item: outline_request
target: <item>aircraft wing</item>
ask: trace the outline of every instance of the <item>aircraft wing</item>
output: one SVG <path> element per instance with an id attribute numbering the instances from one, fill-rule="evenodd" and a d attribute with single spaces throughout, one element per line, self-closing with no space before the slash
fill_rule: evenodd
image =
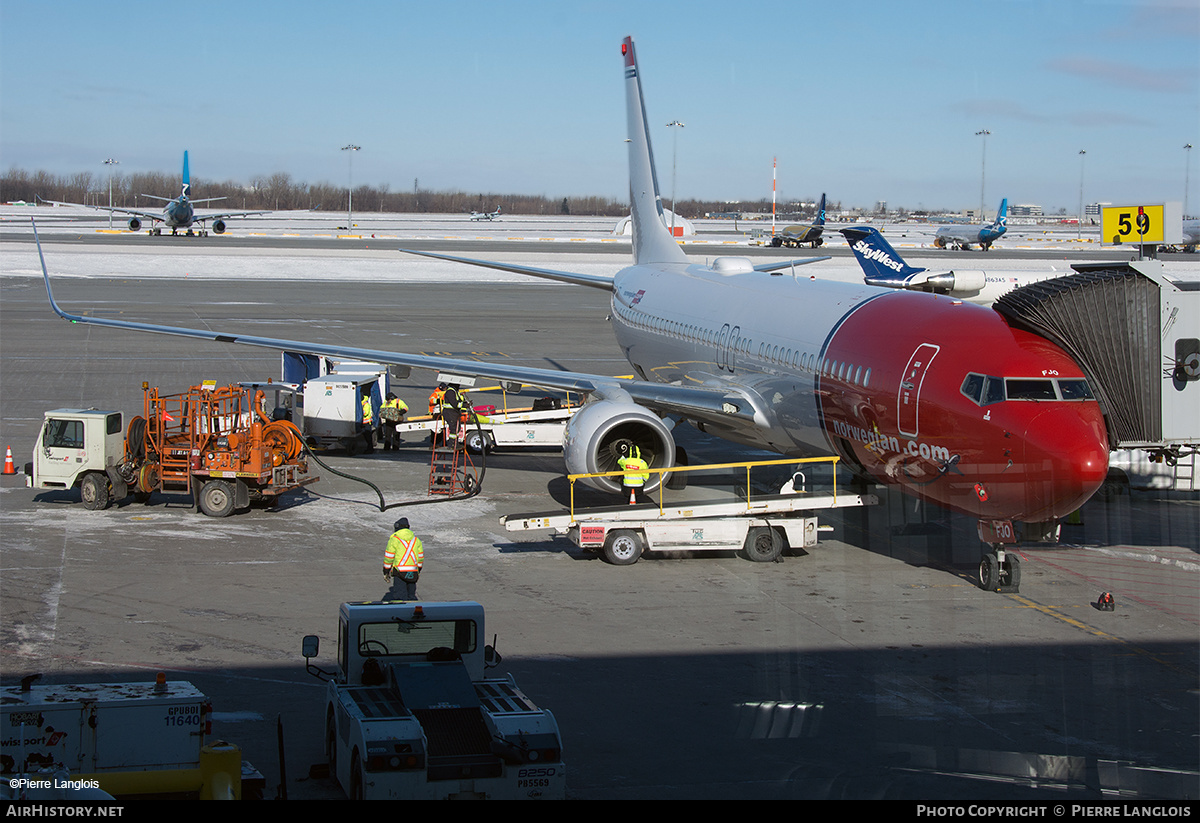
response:
<path id="1" fill-rule="evenodd" d="M 405 249 L 399 250 L 406 253 L 500 270 L 608 290 L 612 288 L 613 278 L 600 275 L 590 275 L 480 260 Z M 828 256 L 817 257 L 780 261 L 754 266 L 754 271 L 767 272 L 832 259 Z"/>
<path id="2" fill-rule="evenodd" d="M 42 200 L 39 197 L 39 202 L 60 206 L 72 206 L 104 211 L 112 213 L 127 214 L 153 221 L 163 221 L 164 217 L 162 212 L 149 212 L 133 209 L 74 203 L 69 202 Z"/>
<path id="3" fill-rule="evenodd" d="M 49 277 L 39 240 L 38 249 L 51 308 L 59 316 L 71 322 L 212 341 L 396 365 L 525 384 L 551 389 L 589 393 L 612 399 L 627 399 L 660 412 L 710 420 L 736 418 L 755 419 L 756 403 L 750 391 L 731 386 L 688 386 L 652 383 L 634 379 L 500 364 L 438 356 L 423 355 L 220 332 L 127 321 L 68 313 L 59 306 L 53 296 Z M 546 272 L 541 275 L 559 279 L 566 273 Z M 513 272 L 534 273 L 522 267 L 512 267 Z"/>
<path id="4" fill-rule="evenodd" d="M 270 213 L 270 210 L 262 210 L 258 211 L 240 211 L 224 212 L 208 214 L 193 214 L 193 221 L 208 221 L 227 218 L 266 214 Z"/>
<path id="5" fill-rule="evenodd" d="M 782 261 L 754 266 L 754 271 L 765 272 L 769 272 L 777 270 L 831 259 L 831 255 Z"/>
<path id="6" fill-rule="evenodd" d="M 574 273 L 489 261 L 404 249 L 400 249 L 401 252 L 427 257 L 527 275 L 579 285 L 583 285 L 610 291 L 613 285 L 613 278 L 609 276 Z"/>

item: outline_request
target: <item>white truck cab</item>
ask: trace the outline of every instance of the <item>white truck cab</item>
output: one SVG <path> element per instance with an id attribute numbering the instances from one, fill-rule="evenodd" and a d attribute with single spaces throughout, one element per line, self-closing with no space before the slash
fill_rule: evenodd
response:
<path id="1" fill-rule="evenodd" d="M 31 463 L 26 465 L 26 486 L 36 489 L 68 489 L 80 486 L 83 504 L 90 509 L 105 509 L 110 501 L 110 483 L 121 492 L 113 498 L 125 497 L 125 485 L 115 473 L 115 466 L 123 459 L 125 449 L 122 412 L 91 409 L 58 409 L 45 413 L 43 425 L 34 446 Z"/>

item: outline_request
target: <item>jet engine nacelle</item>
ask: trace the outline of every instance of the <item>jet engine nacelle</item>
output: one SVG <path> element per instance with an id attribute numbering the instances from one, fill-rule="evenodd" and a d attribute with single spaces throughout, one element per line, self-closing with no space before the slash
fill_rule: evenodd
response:
<path id="1" fill-rule="evenodd" d="M 982 291 L 986 284 L 986 272 L 976 270 L 974 271 L 953 271 L 929 277 L 922 285 L 925 289 L 939 293 L 954 296 L 971 296 Z"/>
<path id="2" fill-rule="evenodd" d="M 128 220 L 128 227 L 130 231 L 138 231 L 142 224 L 140 219 L 136 217 L 133 217 Z"/>
<path id="3" fill-rule="evenodd" d="M 564 455 L 568 474 L 579 474 L 618 471 L 622 444 L 637 446 L 642 458 L 652 468 L 669 468 L 675 465 L 675 443 L 667 425 L 652 412 L 633 403 L 594 399 L 575 413 L 566 426 L 564 437 Z M 589 484 L 602 490 L 620 492 L 622 488 L 621 477 L 588 478 Z M 644 488 L 649 490 L 658 487 L 660 476 L 653 473 Z"/>
<path id="4" fill-rule="evenodd" d="M 212 231 L 216 234 L 224 234 L 226 227 L 225 221 L 219 219 L 212 222 Z"/>

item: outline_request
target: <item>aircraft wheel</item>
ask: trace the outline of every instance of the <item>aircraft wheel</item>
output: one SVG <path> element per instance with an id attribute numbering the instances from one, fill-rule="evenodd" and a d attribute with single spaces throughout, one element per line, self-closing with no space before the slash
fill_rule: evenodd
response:
<path id="1" fill-rule="evenodd" d="M 618 566 L 631 565 L 637 562 L 644 550 L 644 544 L 642 538 L 637 532 L 630 530 L 617 530 L 610 533 L 603 547 L 604 558 L 610 563 Z"/>
<path id="2" fill-rule="evenodd" d="M 981 559 L 979 570 L 979 582 L 980 588 L 989 591 L 993 591 L 998 590 L 999 584 L 999 564 L 996 555 L 992 553 L 987 553 Z"/>
<path id="3" fill-rule="evenodd" d="M 1018 591 L 1021 577 L 1021 568 L 1020 559 L 1014 552 L 1008 552 L 1004 563 L 1000 565 L 999 572 L 1000 584 L 1004 592 L 1015 593 Z"/>
<path id="4" fill-rule="evenodd" d="M 96 472 L 92 472 L 85 475 L 81 482 L 81 497 L 84 507 L 90 510 L 103 510 L 109 507 L 110 501 L 108 478 L 103 474 Z"/>
<path id="5" fill-rule="evenodd" d="M 223 480 L 209 480 L 203 484 L 199 492 L 199 507 L 204 514 L 211 517 L 226 517 L 234 511 L 235 499 L 234 490 L 230 482 Z"/>
<path id="6" fill-rule="evenodd" d="M 757 527 L 749 529 L 743 551 L 746 557 L 754 562 L 773 562 L 778 560 L 782 553 L 783 541 L 778 532 L 769 527 Z"/>

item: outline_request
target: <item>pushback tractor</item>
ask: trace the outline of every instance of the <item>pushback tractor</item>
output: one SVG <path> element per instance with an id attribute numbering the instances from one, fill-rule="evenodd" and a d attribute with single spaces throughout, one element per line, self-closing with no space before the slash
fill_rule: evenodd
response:
<path id="1" fill-rule="evenodd" d="M 552 712 L 538 707 L 519 689 L 511 675 L 490 677 L 484 671 L 501 663 L 492 646 L 484 646 L 484 607 L 477 602 L 391 602 L 342 603 L 339 615 L 336 671 L 326 671 L 310 663 L 320 650 L 317 636 L 304 637 L 303 650 L 308 672 L 328 682 L 325 716 L 325 748 L 331 775 L 353 799 L 562 799 L 565 795 L 565 767 L 562 756 L 562 739 Z"/>

